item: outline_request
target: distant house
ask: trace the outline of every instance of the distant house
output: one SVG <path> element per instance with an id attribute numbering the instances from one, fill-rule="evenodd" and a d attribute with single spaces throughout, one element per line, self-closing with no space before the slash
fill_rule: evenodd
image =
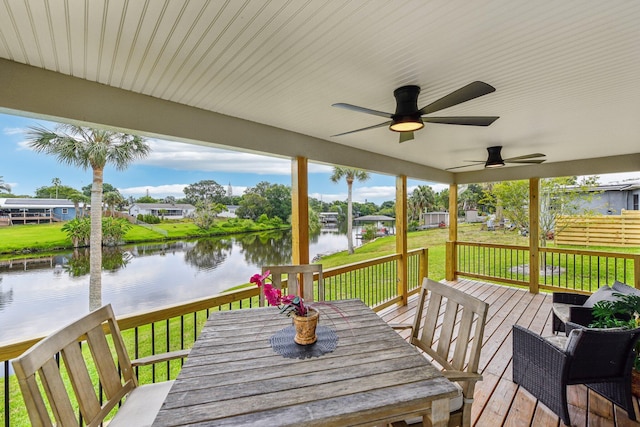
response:
<path id="1" fill-rule="evenodd" d="M 218 214 L 217 216 L 223 218 L 237 218 L 236 211 L 239 207 L 239 205 L 226 205 L 226 210 Z"/>
<path id="2" fill-rule="evenodd" d="M 590 189 L 590 191 L 595 192 L 593 199 L 589 202 L 582 203 L 582 207 L 604 215 L 619 214 L 624 210 L 640 210 L 640 181 L 631 181 L 626 183 L 601 185 Z"/>
<path id="3" fill-rule="evenodd" d="M 320 212 L 318 215 L 319 219 L 322 224 L 337 224 L 339 219 L 339 213 L 337 212 Z"/>
<path id="4" fill-rule="evenodd" d="M 8 225 L 17 224 L 40 223 L 49 223 L 70 220 L 76 217 L 76 213 L 74 203 L 67 199 L 22 198 L 2 198 L 0 201 L 0 224 Z"/>
<path id="5" fill-rule="evenodd" d="M 192 216 L 195 212 L 196 208 L 190 204 L 154 203 L 135 203 L 130 206 L 128 211 L 130 215 L 137 217 L 137 215 L 152 215 L 158 217 L 172 219 L 180 219 Z"/>

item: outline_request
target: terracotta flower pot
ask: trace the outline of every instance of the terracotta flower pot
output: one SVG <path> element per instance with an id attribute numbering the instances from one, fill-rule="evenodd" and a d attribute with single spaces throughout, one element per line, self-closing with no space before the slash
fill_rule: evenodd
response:
<path id="1" fill-rule="evenodd" d="M 292 315 L 294 325 L 296 330 L 296 334 L 294 340 L 297 344 L 304 345 L 309 345 L 317 342 L 316 329 L 319 319 L 319 313 L 316 309 L 309 308 L 306 316 Z"/>

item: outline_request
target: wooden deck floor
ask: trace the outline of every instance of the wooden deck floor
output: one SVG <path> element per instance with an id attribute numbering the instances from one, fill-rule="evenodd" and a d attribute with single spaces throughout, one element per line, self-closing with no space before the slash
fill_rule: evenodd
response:
<path id="1" fill-rule="evenodd" d="M 476 386 L 472 416 L 472 423 L 476 426 L 565 426 L 554 414 L 525 390 L 512 382 L 512 346 L 511 329 L 513 324 L 518 324 L 544 335 L 551 335 L 551 294 L 542 294 L 534 295 L 525 290 L 461 279 L 450 284 L 489 303 L 490 307 L 487 320 L 480 364 L 480 371 L 483 375 L 483 380 Z M 572 425 L 581 426 L 640 426 L 638 422 L 629 419 L 626 412 L 583 386 L 569 386 L 568 393 Z M 416 297 L 412 297 L 407 307 L 385 309 L 380 315 L 388 322 L 412 322 L 416 306 Z M 636 417 L 640 419 L 637 398 L 635 404 Z"/>

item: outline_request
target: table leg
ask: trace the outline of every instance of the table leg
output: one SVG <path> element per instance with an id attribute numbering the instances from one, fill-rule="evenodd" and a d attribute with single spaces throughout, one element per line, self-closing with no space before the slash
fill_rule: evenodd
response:
<path id="1" fill-rule="evenodd" d="M 436 400 L 432 402 L 431 413 L 431 425 L 434 427 L 446 427 L 448 424 L 450 414 L 449 411 L 449 399 L 447 398 L 445 399 Z M 424 425 L 429 425 L 428 423 L 424 423 Z"/>

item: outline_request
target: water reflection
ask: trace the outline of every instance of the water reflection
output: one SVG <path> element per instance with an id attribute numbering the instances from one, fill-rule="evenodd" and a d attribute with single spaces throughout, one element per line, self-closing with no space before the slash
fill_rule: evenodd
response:
<path id="1" fill-rule="evenodd" d="M 88 252 L 81 250 L 76 253 L 67 251 L 40 258 L 0 261 L 0 336 L 0 343 L 20 339 L 43 335 L 88 312 L 99 305 L 111 303 L 117 315 L 129 314 L 209 296 L 244 283 L 264 265 L 290 264 L 292 255 L 290 232 L 263 232 L 228 237 L 203 238 L 191 241 L 167 242 L 106 248 L 103 257 L 102 289 L 90 289 L 89 280 Z M 310 239 L 310 257 L 346 249 L 346 235 L 331 231 L 324 231 Z"/>
<path id="2" fill-rule="evenodd" d="M 184 258 L 186 262 L 202 270 L 214 270 L 220 265 L 224 263 L 231 251 L 234 243 L 228 239 L 218 238 L 201 238 L 193 246 L 186 250 Z"/>
<path id="3" fill-rule="evenodd" d="M 249 234 L 239 238 L 239 242 L 242 248 L 242 253 L 246 262 L 257 266 L 287 264 L 291 262 L 292 256 L 292 248 L 290 243 L 290 239 L 285 239 L 285 235 L 289 236 L 291 233 L 279 232 L 268 232 L 270 233 Z M 286 240 L 290 244 L 281 244 Z"/>
<path id="4" fill-rule="evenodd" d="M 13 289 L 9 289 L 8 291 L 4 291 L 2 290 L 2 286 L 0 284 L 0 310 L 2 310 L 7 306 L 13 302 Z"/>
<path id="5" fill-rule="evenodd" d="M 56 264 L 54 268 L 56 274 L 60 267 L 72 277 L 79 277 L 90 273 L 90 253 L 88 248 L 74 250 L 71 257 L 64 260 L 62 265 Z M 103 271 L 109 271 L 114 272 L 126 266 L 134 256 L 130 252 L 118 247 L 104 247 L 102 257 L 102 267 Z"/>

